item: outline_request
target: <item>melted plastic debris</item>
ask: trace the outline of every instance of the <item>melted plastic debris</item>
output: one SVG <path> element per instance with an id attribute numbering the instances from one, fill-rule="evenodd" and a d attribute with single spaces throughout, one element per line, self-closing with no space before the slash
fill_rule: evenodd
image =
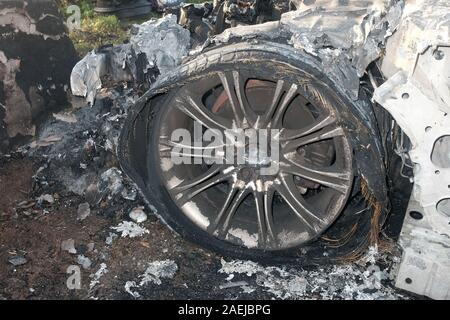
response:
<path id="1" fill-rule="evenodd" d="M 183 57 L 188 55 L 188 51 L 190 47 L 190 32 L 178 24 L 176 15 L 169 14 L 160 19 L 147 21 L 140 25 L 134 25 L 132 31 L 133 35 L 130 39 L 130 42 L 137 53 L 145 53 L 147 59 L 150 64 L 155 64 L 159 70 L 160 74 L 163 74 L 177 66 L 181 63 Z"/>
<path id="2" fill-rule="evenodd" d="M 76 64 L 73 69 L 70 78 L 72 94 L 76 96 L 81 96 L 85 97 L 88 103 L 93 104 L 98 89 L 100 89 L 102 85 L 101 78 L 105 73 L 105 65 L 106 55 L 98 54 L 92 51 Z"/>
<path id="3" fill-rule="evenodd" d="M 148 230 L 140 226 L 134 222 L 128 221 L 124 221 L 119 224 L 119 225 L 115 227 L 111 227 L 111 229 L 113 229 L 121 233 L 121 237 L 128 237 L 132 238 L 141 236 L 145 234 L 148 234 L 149 232 Z"/>
<path id="4" fill-rule="evenodd" d="M 191 43 L 190 32 L 178 24 L 176 15 L 169 14 L 157 20 L 153 19 L 138 25 L 133 25 L 131 32 L 130 43 L 103 48 L 98 51 L 92 51 L 76 64 L 72 71 L 70 81 L 73 95 L 85 97 L 87 102 L 93 105 L 98 91 L 102 86 L 102 78 L 107 75 L 113 82 L 132 81 L 143 83 L 152 79 L 159 74 L 164 73 L 177 66 L 181 63 L 183 57 L 187 56 Z"/>
<path id="5" fill-rule="evenodd" d="M 369 253 L 358 264 L 346 265 L 337 265 L 317 268 L 313 270 L 291 269 L 270 266 L 266 267 L 254 262 L 238 260 L 226 261 L 222 259 L 222 268 L 217 272 L 226 274 L 229 279 L 231 274 L 240 274 L 249 277 L 253 277 L 256 285 L 272 295 L 277 299 L 306 299 L 317 298 L 321 299 L 368 300 L 382 300 L 405 299 L 406 297 L 396 291 L 391 283 L 394 278 L 389 272 L 373 262 L 377 261 L 378 252 L 376 248 L 370 248 Z M 244 291 L 252 287 L 249 280 L 250 286 L 241 286 Z M 231 283 L 229 287 L 234 287 Z"/>
<path id="6" fill-rule="evenodd" d="M 100 267 L 95 273 L 90 275 L 90 276 L 92 279 L 90 283 L 90 289 L 91 289 L 100 282 L 100 278 L 107 273 L 108 273 L 107 265 L 105 263 L 101 263 Z"/>

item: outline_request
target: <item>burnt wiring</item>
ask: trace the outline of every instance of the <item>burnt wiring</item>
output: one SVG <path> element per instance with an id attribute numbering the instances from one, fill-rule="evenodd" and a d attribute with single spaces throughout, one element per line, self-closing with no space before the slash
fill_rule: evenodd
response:
<path id="1" fill-rule="evenodd" d="M 407 179 L 412 183 L 413 181 L 413 176 L 412 174 L 404 173 L 406 167 L 407 168 L 411 169 L 408 171 L 411 171 L 414 167 L 409 155 L 409 140 L 405 135 L 402 130 L 398 129 L 398 133 L 397 138 L 395 141 L 395 145 L 394 152 L 401 158 L 402 162 L 402 164 L 400 170 L 400 175 L 403 177 Z"/>

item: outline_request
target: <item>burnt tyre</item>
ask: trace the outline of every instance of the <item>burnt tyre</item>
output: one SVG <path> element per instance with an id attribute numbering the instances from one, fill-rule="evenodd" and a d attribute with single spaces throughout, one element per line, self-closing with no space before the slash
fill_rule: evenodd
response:
<path id="1" fill-rule="evenodd" d="M 385 174 L 379 136 L 371 104 L 362 93 L 357 101 L 349 97 L 346 91 L 328 77 L 314 58 L 284 45 L 272 43 L 238 44 L 213 49 L 196 57 L 160 80 L 138 103 L 130 114 L 121 136 L 119 155 L 123 169 L 137 184 L 149 203 L 155 206 L 161 219 L 177 232 L 189 240 L 228 256 L 265 260 L 300 260 L 305 263 L 314 263 L 354 256 L 367 246 L 382 222 L 386 203 Z"/>

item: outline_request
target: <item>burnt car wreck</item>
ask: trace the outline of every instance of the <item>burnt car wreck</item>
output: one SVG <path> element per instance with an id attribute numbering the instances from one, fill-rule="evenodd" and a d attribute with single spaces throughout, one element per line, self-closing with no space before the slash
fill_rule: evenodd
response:
<path id="1" fill-rule="evenodd" d="M 74 66 L 70 79 L 71 94 L 84 98 L 96 110 L 115 100 L 118 113 L 95 118 L 95 125 L 105 129 L 104 119 L 114 117 L 115 122 L 104 131 L 109 150 L 129 180 L 115 193 L 136 200 L 136 190 L 162 222 L 185 239 L 227 257 L 270 263 L 285 263 L 304 266 L 350 263 L 362 258 L 369 248 L 381 248 L 388 241 L 398 243 L 402 253 L 395 269 L 395 286 L 418 295 L 438 299 L 450 299 L 450 119 L 450 4 L 445 0 L 294 0 L 217 0 L 212 3 L 176 5 L 164 8 L 164 17 L 133 26 L 128 43 L 93 50 Z M 12 132 L 11 119 L 24 112 L 13 109 L 11 72 L 16 71 L 7 52 L 0 51 L 0 74 L 3 84 L 0 93 L 1 138 Z M 84 174 L 83 187 L 75 193 L 86 198 L 85 210 L 97 206 L 122 174 L 110 169 L 97 181 L 95 172 Z M 62 133 L 60 127 L 47 127 L 35 134 L 38 142 Z M 104 89 L 118 83 L 129 84 L 106 99 Z M 129 282 L 126 291 L 137 298 L 139 285 Z M 140 206 L 133 214 L 142 222 L 147 219 Z M 75 177 L 65 173 L 65 186 L 74 185 Z M 52 146 L 54 155 L 72 144 L 63 138 L 66 147 Z M 5 151 L 19 139 L 9 136 L 11 142 L 3 142 Z M 9 21 L 0 14 L 0 25 L 7 25 Z M 170 264 L 172 277 L 179 268 Z M 228 151 L 243 149 L 229 156 Z"/>
<path id="2" fill-rule="evenodd" d="M 226 1 L 217 7 L 216 23 L 232 27 L 212 37 L 202 49 L 169 74 L 162 74 L 129 115 L 121 136 L 119 156 L 122 166 L 170 226 L 187 238 L 227 254 L 262 259 L 296 259 L 303 263 L 336 260 L 357 256 L 360 249 L 374 243 L 391 207 L 389 197 L 394 189 L 408 197 L 408 187 L 397 187 L 403 180 L 415 180 L 400 238 L 404 252 L 396 286 L 424 295 L 440 299 L 448 298 L 448 253 L 449 217 L 446 210 L 449 180 L 445 178 L 445 126 L 448 104 L 446 51 L 449 7 L 444 2 L 433 1 L 411 4 L 394 1 L 373 1 L 369 4 L 356 1 L 306 1 L 279 8 L 274 2 L 268 11 L 263 1 L 230 3 Z M 243 126 L 262 128 L 272 125 L 281 127 L 281 150 L 285 157 L 276 176 L 261 177 L 253 167 L 214 167 L 183 169 L 167 166 L 170 123 L 186 123 L 186 116 L 210 128 L 225 128 L 233 110 Z M 425 105 L 430 107 L 427 117 L 420 116 Z M 414 174 L 408 177 L 404 173 L 414 164 Z M 301 147 L 302 156 L 290 153 Z M 168 192 L 160 192 L 161 184 Z M 424 35 L 433 33 L 432 40 Z"/>

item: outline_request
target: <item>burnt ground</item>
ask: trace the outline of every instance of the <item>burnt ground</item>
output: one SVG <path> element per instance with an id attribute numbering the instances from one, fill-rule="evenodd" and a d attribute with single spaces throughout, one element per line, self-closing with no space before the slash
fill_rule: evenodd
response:
<path id="1" fill-rule="evenodd" d="M 120 87 L 103 92 L 93 107 L 85 106 L 77 100 L 73 105 L 79 105 L 52 119 L 40 128 L 35 141 L 14 153 L 0 156 L 0 299 L 238 299 L 411 299 L 410 295 L 393 288 L 393 267 L 398 260 L 398 253 L 380 253 L 372 249 L 362 262 L 350 265 L 318 267 L 306 270 L 295 266 L 263 266 L 247 261 L 233 261 L 186 242 L 163 225 L 152 212 L 151 206 L 146 206 L 133 185 L 118 169 L 117 160 L 114 153 L 121 124 L 136 97 L 132 91 Z M 121 237 L 120 233 L 110 228 L 130 220 L 129 211 L 142 205 L 149 219 L 139 225 L 149 232 L 133 238 Z M 166 260 L 177 269 L 174 275 L 161 274 L 143 284 L 144 274 L 148 266 Z M 67 269 L 74 265 L 81 268 L 81 289 L 69 289 L 66 284 L 69 277 Z M 83 220 L 78 219 L 78 205 L 88 202 L 91 213 Z M 73 239 L 76 253 L 62 249 L 62 242 Z M 89 259 L 91 263 L 83 268 L 80 257 Z M 105 240 L 115 234 L 112 242 Z"/>
<path id="2" fill-rule="evenodd" d="M 170 259 L 176 261 L 179 270 L 173 279 L 166 280 L 160 285 L 150 286 L 141 292 L 142 297 L 153 299 L 202 298 L 229 298 L 238 297 L 239 290 L 234 289 L 223 290 L 218 287 L 225 282 L 225 276 L 216 272 L 221 266 L 220 257 L 182 240 L 161 223 L 152 214 L 143 225 L 150 233 L 138 238 L 118 238 L 109 246 L 104 241 L 115 224 L 125 214 L 119 211 L 113 216 L 104 215 L 100 209 L 93 211 L 83 222 L 77 221 L 77 206 L 83 200 L 74 195 L 53 193 L 55 200 L 54 204 L 35 205 L 26 209 L 20 209 L 18 204 L 25 203 L 27 207 L 35 202 L 32 192 L 33 161 L 25 157 L 15 157 L 1 163 L 0 176 L 2 197 L 0 201 L 1 220 L 0 227 L 0 294 L 4 299 L 86 299 L 92 297 L 107 299 L 123 299 L 134 298 L 124 290 L 125 282 L 138 279 L 138 275 L 144 272 L 147 262 Z M 66 272 L 69 265 L 77 265 L 77 256 L 80 252 L 92 260 L 92 266 L 87 270 L 82 270 L 82 290 L 69 290 L 65 284 L 69 276 Z M 104 260 L 109 270 L 94 289 L 89 291 L 90 274 L 95 272 Z M 74 240 L 77 254 L 71 254 L 61 249 L 61 243 L 70 238 Z M 12 265 L 8 260 L 15 256 L 23 256 L 28 262 L 19 266 Z M 270 298 L 270 294 L 260 293 L 253 298 Z M 94 249 L 90 251 L 88 247 L 94 242 Z"/>
<path id="3" fill-rule="evenodd" d="M 142 294 L 147 298 L 159 299 L 188 298 L 226 298 L 231 296 L 218 288 L 225 278 L 216 272 L 220 266 L 220 258 L 186 242 L 175 235 L 151 215 L 144 224 L 150 233 L 137 239 L 117 238 L 112 245 L 106 245 L 105 240 L 118 217 L 102 215 L 101 210 L 92 212 L 83 222 L 77 221 L 77 207 L 81 200 L 76 196 L 62 193 L 52 205 L 33 206 L 28 209 L 17 209 L 17 204 L 26 202 L 31 204 L 35 202 L 31 196 L 33 168 L 33 162 L 26 158 L 14 158 L 3 163 L 0 171 L 1 191 L 3 196 L 0 202 L 0 209 L 2 213 L 0 229 L 0 291 L 3 298 L 12 299 L 44 298 L 57 299 L 80 299 L 92 297 L 120 299 L 132 297 L 124 291 L 124 285 L 127 281 L 137 279 L 137 275 L 143 273 L 148 261 L 171 259 L 175 260 L 180 271 L 174 278 L 147 290 Z M 61 249 L 61 243 L 69 238 L 74 239 L 76 250 L 92 260 L 91 270 L 82 270 L 82 290 L 68 290 L 66 283 L 68 276 L 66 270 L 68 266 L 77 264 L 77 255 L 71 254 Z M 106 261 L 109 270 L 95 290 L 89 291 L 90 273 L 97 271 L 100 261 Z M 14 266 L 7 260 L 18 255 L 25 257 L 27 262 L 20 266 Z M 89 252 L 89 243 L 94 243 L 94 249 Z M 117 216 L 123 216 L 118 211 Z"/>

